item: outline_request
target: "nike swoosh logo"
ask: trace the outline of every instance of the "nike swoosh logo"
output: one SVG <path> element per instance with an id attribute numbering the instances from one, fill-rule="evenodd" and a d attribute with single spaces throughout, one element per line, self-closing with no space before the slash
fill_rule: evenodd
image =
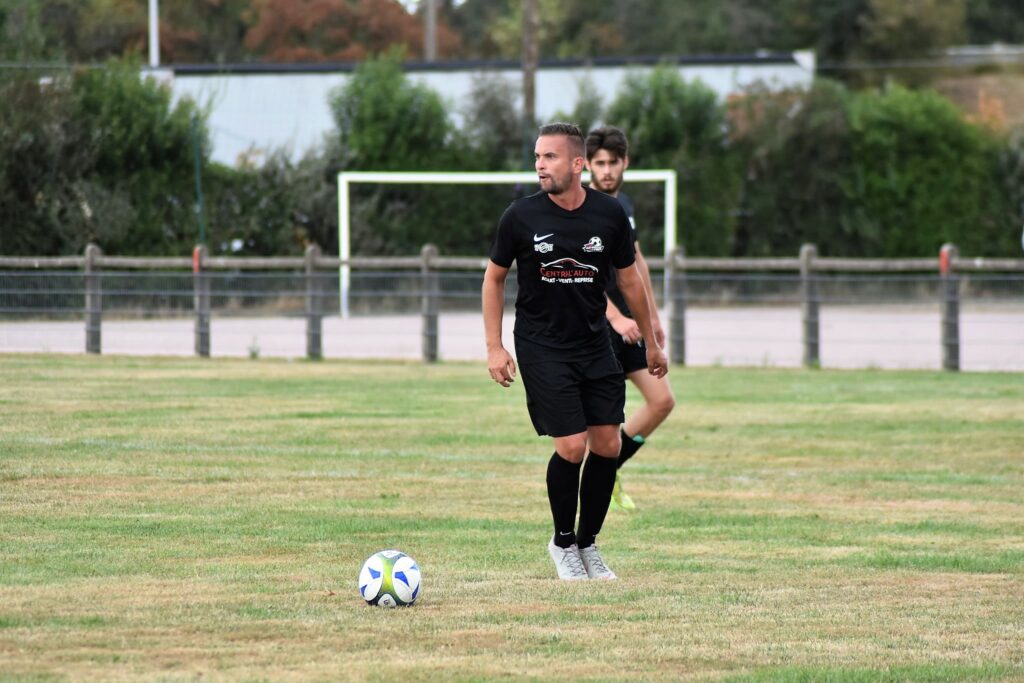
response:
<path id="1" fill-rule="evenodd" d="M 535 234 L 533 238 L 535 242 L 538 242 L 553 236 L 553 233 L 552 233 L 542 236 L 538 236 Z"/>

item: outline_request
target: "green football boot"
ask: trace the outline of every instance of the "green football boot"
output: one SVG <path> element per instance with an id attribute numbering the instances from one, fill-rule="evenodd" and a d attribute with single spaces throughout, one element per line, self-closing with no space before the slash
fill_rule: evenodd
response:
<path id="1" fill-rule="evenodd" d="M 616 476 L 611 499 L 611 508 L 617 510 L 631 512 L 636 510 L 636 506 L 632 498 L 623 490 L 620 472 L 616 472 Z"/>

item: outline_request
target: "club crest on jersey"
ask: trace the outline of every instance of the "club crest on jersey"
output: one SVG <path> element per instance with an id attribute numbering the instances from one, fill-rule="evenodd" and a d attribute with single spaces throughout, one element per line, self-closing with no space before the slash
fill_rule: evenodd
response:
<path id="1" fill-rule="evenodd" d="M 583 250 L 588 253 L 593 252 L 601 252 L 605 249 L 601 239 L 596 236 L 594 236 L 583 246 Z"/>
<path id="2" fill-rule="evenodd" d="M 537 243 L 534 246 L 535 251 L 543 254 L 551 252 L 553 249 L 553 243 L 545 242 Z"/>

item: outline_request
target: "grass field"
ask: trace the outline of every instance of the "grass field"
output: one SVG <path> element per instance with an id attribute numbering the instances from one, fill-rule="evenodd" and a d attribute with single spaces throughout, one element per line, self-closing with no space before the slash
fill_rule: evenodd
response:
<path id="1" fill-rule="evenodd" d="M 1024 375 L 674 368 L 679 409 L 627 468 L 627 486 L 641 511 L 610 514 L 600 541 L 619 582 L 557 582 L 545 550 L 550 524 L 543 480 L 550 446 L 531 432 L 520 385 L 505 391 L 490 382 L 483 365 L 162 359 L 0 355 L 0 679 L 23 680 L 594 680 L 867 681 L 1024 680 Z M 365 556 L 393 546 L 416 557 L 425 576 L 422 600 L 409 610 L 370 609 L 359 598 L 355 580 Z"/>

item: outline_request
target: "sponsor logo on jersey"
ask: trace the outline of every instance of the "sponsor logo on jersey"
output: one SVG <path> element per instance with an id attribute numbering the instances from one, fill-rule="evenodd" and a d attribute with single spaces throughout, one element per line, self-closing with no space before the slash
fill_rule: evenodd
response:
<path id="1" fill-rule="evenodd" d="M 567 257 L 554 261 L 541 264 L 540 269 L 541 280 L 548 283 L 571 284 L 585 284 L 594 282 L 594 276 L 600 271 L 597 267 L 580 262 L 572 258 Z"/>
<path id="2" fill-rule="evenodd" d="M 553 243 L 545 242 L 541 242 L 534 245 L 534 250 L 542 254 L 551 252 L 553 249 Z"/>
<path id="3" fill-rule="evenodd" d="M 602 241 L 598 236 L 593 236 L 583 247 L 584 252 L 603 252 L 604 248 Z"/>
<path id="4" fill-rule="evenodd" d="M 543 240 L 553 236 L 553 232 L 542 236 L 538 236 L 537 237 L 536 232 L 533 237 L 534 242 L 539 242 Z"/>

